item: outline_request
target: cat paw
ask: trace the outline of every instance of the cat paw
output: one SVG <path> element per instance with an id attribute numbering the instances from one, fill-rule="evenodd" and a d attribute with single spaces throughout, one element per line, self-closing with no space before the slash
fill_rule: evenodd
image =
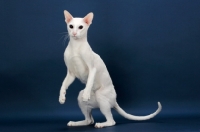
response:
<path id="1" fill-rule="evenodd" d="M 115 121 L 110 122 L 106 121 L 108 122 L 101 123 L 97 123 L 95 124 L 95 128 L 101 128 L 105 127 L 114 126 L 115 125 Z"/>
<path id="2" fill-rule="evenodd" d="M 69 121 L 67 125 L 68 126 L 86 126 L 94 123 L 90 120 L 81 120 L 83 121 L 79 121 L 73 122 L 75 121 Z"/>
<path id="3" fill-rule="evenodd" d="M 83 92 L 83 96 L 82 94 L 83 101 L 88 101 L 90 99 L 90 95 L 88 91 L 84 90 Z"/>
<path id="4" fill-rule="evenodd" d="M 75 123 L 72 121 L 71 121 L 66 125 L 69 126 L 74 126 Z"/>
<path id="5" fill-rule="evenodd" d="M 66 93 L 65 92 L 61 92 L 59 98 L 59 100 L 60 104 L 64 104 L 65 102 L 65 98 L 66 100 L 65 95 Z"/>

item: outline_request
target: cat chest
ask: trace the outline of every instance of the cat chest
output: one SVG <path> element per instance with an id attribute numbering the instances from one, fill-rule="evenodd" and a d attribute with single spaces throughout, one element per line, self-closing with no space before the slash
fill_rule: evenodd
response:
<path id="1" fill-rule="evenodd" d="M 81 57 L 77 56 L 76 56 L 69 58 L 67 61 L 67 66 L 71 72 L 73 72 L 76 77 L 81 80 L 81 82 L 85 83 L 87 82 L 88 74 L 88 68 L 84 61 L 83 61 Z"/>

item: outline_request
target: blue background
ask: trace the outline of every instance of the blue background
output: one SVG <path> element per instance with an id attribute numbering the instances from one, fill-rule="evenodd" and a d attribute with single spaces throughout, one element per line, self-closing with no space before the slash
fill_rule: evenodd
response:
<path id="1" fill-rule="evenodd" d="M 63 12 L 66 8 L 74 17 L 83 17 L 90 12 L 94 12 L 94 19 L 88 33 L 88 40 L 93 50 L 104 60 L 113 81 L 118 96 L 117 99 L 121 107 L 129 113 L 137 115 L 145 115 L 154 112 L 157 108 L 157 102 L 160 101 L 163 107 L 162 112 L 151 121 L 147 122 L 151 125 L 160 121 L 166 123 L 172 119 L 182 119 L 195 118 L 195 122 L 199 123 L 200 111 L 200 80 L 200 0 L 194 0 L 109 0 L 83 0 L 37 0 L 33 1 L 19 0 L 0 0 L 0 14 L 1 18 L 0 25 L 0 102 L 0 117 L 1 127 L 3 131 L 11 129 L 9 122 L 13 124 L 15 129 L 21 131 L 21 125 L 25 122 L 36 124 L 43 121 L 52 121 L 56 120 L 59 124 L 55 130 L 70 130 L 66 125 L 67 121 L 83 119 L 83 115 L 78 107 L 77 98 L 79 91 L 85 87 L 77 79 L 69 88 L 64 106 L 58 103 L 59 91 L 67 70 L 63 58 L 63 54 L 69 40 L 65 42 L 63 37 L 66 33 L 66 27 Z M 95 121 L 105 121 L 99 110 L 94 110 L 94 114 Z M 124 123 L 128 121 L 120 116 L 114 110 L 113 112 L 117 123 Z M 72 128 L 72 131 L 86 130 L 87 131 L 94 131 L 93 127 Z M 134 127 L 139 130 L 144 129 L 145 123 L 139 122 Z M 123 125 L 118 125 L 114 127 L 103 129 L 110 131 L 120 126 L 123 130 Z M 181 129 L 185 129 L 183 123 L 179 123 Z M 190 128 L 200 129 L 198 124 Z M 47 123 L 43 127 L 46 131 Z M 16 124 L 19 120 L 23 123 Z M 159 130 L 165 128 L 162 125 Z M 133 126 L 133 121 L 129 127 Z"/>

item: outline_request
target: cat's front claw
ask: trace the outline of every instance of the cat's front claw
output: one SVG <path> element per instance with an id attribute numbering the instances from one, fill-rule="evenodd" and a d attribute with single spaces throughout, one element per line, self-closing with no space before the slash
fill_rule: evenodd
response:
<path id="1" fill-rule="evenodd" d="M 82 94 L 83 101 L 88 101 L 90 99 L 90 95 L 88 91 L 84 90 L 83 95 Z"/>

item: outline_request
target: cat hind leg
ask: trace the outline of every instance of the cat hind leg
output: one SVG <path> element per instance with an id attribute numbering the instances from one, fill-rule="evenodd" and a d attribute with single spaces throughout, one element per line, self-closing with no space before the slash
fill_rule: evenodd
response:
<path id="1" fill-rule="evenodd" d="M 91 108 L 89 104 L 91 104 L 90 101 L 91 100 L 85 101 L 84 102 L 82 98 L 83 90 L 79 93 L 79 94 L 78 99 L 78 103 L 81 110 L 85 117 L 85 120 L 79 121 L 71 121 L 66 125 L 71 126 L 84 126 L 89 125 L 94 123 L 94 119 L 93 119 L 91 111 L 92 111 L 92 106 Z M 93 98 L 92 96 L 91 99 Z"/>
<path id="2" fill-rule="evenodd" d="M 106 118 L 106 122 L 100 123 L 96 123 L 95 126 L 97 128 L 101 128 L 115 125 L 115 122 L 112 115 L 111 110 L 111 105 L 108 98 L 101 94 L 101 92 L 97 91 L 96 94 L 97 101 L 99 105 L 100 110 L 105 117 Z"/>

